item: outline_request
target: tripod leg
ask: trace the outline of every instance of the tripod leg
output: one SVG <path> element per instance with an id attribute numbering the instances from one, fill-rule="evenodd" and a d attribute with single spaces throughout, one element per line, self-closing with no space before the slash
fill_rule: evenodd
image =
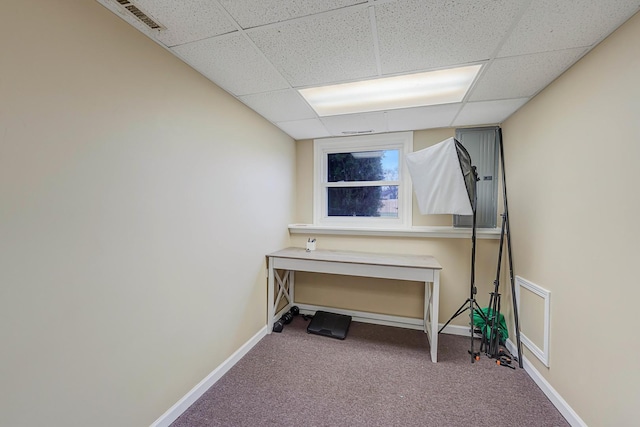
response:
<path id="1" fill-rule="evenodd" d="M 444 328 L 454 319 L 460 315 L 465 311 L 468 309 L 467 304 L 467 302 L 470 300 L 466 300 L 459 308 L 455 313 L 441 328 L 438 332 L 438 334 L 441 333 Z"/>
<path id="2" fill-rule="evenodd" d="M 489 325 L 490 335 L 490 344 L 487 350 L 487 355 L 490 357 L 495 357 L 497 347 L 494 342 L 496 321 L 498 314 L 496 308 L 497 303 L 500 297 L 499 291 L 501 270 L 502 260 L 506 226 L 506 215 L 504 212 L 501 216 L 502 220 L 497 262 L 496 275 L 494 282 L 494 290 L 491 294 L 488 317 L 492 320 Z"/>
<path id="3" fill-rule="evenodd" d="M 491 330 L 491 308 L 494 306 L 495 292 L 491 292 L 490 295 L 490 300 L 489 300 L 487 316 L 488 318 L 482 331 L 482 341 L 484 345 L 485 354 L 488 356 L 490 355 L 491 340 L 490 339 L 491 335 L 489 331 Z"/>
<path id="4" fill-rule="evenodd" d="M 500 294 L 497 294 L 494 304 L 492 308 L 493 313 L 492 314 L 491 343 L 490 350 L 490 357 L 498 359 L 500 336 L 500 321 L 501 299 Z"/>
<path id="5" fill-rule="evenodd" d="M 482 329 L 481 332 L 482 334 L 480 351 L 482 352 L 484 347 L 485 354 L 488 354 L 489 350 L 489 341 L 488 341 L 486 332 L 488 327 L 489 327 L 489 323 L 485 321 L 485 325 Z M 489 302 L 488 307 L 491 307 L 493 303 L 494 293 L 490 293 L 490 298 Z"/>

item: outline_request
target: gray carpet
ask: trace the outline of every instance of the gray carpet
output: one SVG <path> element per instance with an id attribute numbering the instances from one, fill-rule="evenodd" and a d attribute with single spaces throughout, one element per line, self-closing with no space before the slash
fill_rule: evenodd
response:
<path id="1" fill-rule="evenodd" d="M 469 338 L 440 334 L 439 359 L 437 365 L 430 361 L 426 335 L 418 331 L 352 322 L 347 338 L 343 341 L 305 333 L 307 322 L 299 316 L 282 333 L 267 335 L 239 362 L 180 417 L 173 423 L 172 427 L 221 426 L 501 426 L 565 426 L 569 425 L 524 370 L 497 366 L 494 360 L 483 355 L 480 361 L 470 364 Z"/>

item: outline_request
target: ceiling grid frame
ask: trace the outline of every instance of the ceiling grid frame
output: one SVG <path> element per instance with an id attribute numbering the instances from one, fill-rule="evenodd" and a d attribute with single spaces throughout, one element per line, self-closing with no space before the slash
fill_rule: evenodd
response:
<path id="1" fill-rule="evenodd" d="M 295 139 L 317 138 L 365 130 L 358 128 L 359 124 L 371 123 L 371 113 L 360 113 L 321 119 L 302 98 L 297 89 L 316 85 L 300 85 L 282 73 L 282 66 L 290 67 L 288 61 L 298 61 L 299 72 L 304 69 L 303 44 L 299 45 L 300 56 L 277 61 L 255 41 L 269 30 L 276 33 L 271 43 L 288 42 L 276 36 L 280 28 L 300 27 L 308 41 L 324 49 L 315 60 L 318 65 L 334 49 L 359 49 L 358 45 L 339 38 L 346 33 L 337 27 L 331 39 L 317 31 L 329 22 L 347 26 L 344 17 L 351 13 L 367 12 L 369 29 L 361 28 L 358 37 L 369 40 L 371 79 L 481 63 L 483 67 L 461 102 L 457 104 L 383 111 L 374 132 L 428 129 L 434 127 L 493 125 L 501 123 L 632 16 L 640 10 L 640 0 L 576 0 L 573 8 L 547 0 L 523 0 L 515 2 L 484 0 L 438 4 L 436 9 L 415 9 L 436 11 L 443 22 L 424 19 L 440 27 L 428 31 L 442 38 L 424 46 L 452 49 L 459 47 L 450 44 L 445 30 L 455 31 L 458 23 L 479 30 L 477 35 L 502 34 L 489 42 L 493 48 L 486 58 L 468 63 L 447 63 L 442 66 L 410 70 L 392 67 L 385 74 L 384 55 L 380 43 L 380 31 L 393 30 L 408 45 L 417 42 L 406 36 L 401 19 L 390 27 L 391 20 L 380 29 L 378 7 L 398 17 L 404 13 L 416 26 L 419 21 L 406 8 L 425 4 L 416 0 L 327 0 L 320 4 L 312 0 L 185 0 L 179 11 L 171 0 L 130 0 L 131 4 L 138 6 L 166 25 L 162 17 L 175 12 L 167 29 L 161 31 L 145 28 L 124 13 L 119 0 L 95 0 L 234 96 Z M 334 61 L 331 81 L 323 81 L 320 85 L 361 81 L 365 63 L 345 64 L 351 75 L 342 73 L 341 66 Z M 233 55 L 235 43 L 243 43 L 235 57 L 218 58 L 209 72 L 201 68 L 203 54 L 216 58 L 217 51 L 195 50 L 196 43 L 207 43 L 211 46 L 226 46 L 226 55 Z M 197 19 L 198 8 L 206 8 L 201 15 L 213 19 L 229 32 L 207 36 L 201 18 L 198 22 L 198 31 L 189 31 L 189 12 Z M 499 31 L 482 31 L 489 21 L 505 23 Z M 240 94 L 229 91 L 229 84 L 235 79 L 251 79 L 231 86 L 243 88 Z M 185 43 L 167 45 L 161 40 L 172 40 L 171 30 Z M 445 54 L 417 49 L 414 53 L 447 58 Z M 501 73 L 512 72 L 505 87 L 499 77 Z M 529 85 L 525 92 L 516 88 L 536 79 L 536 87 Z M 315 80 L 327 80 L 322 70 L 316 69 Z M 458 35 L 451 40 L 470 40 L 476 46 L 477 40 Z M 508 10 L 501 18 L 498 3 Z M 539 52 L 537 48 L 551 47 L 556 50 Z M 278 53 L 286 52 L 286 46 L 277 46 Z M 254 52 L 247 57 L 237 56 L 243 52 Z M 545 32 L 556 29 L 559 37 Z M 206 34 L 196 41 L 192 35 Z M 328 40 L 336 40 L 333 46 L 327 46 Z M 347 63 L 349 56 L 343 51 L 342 56 Z M 543 25 L 533 25 L 543 17 Z M 533 64 L 533 70 L 521 69 Z"/>

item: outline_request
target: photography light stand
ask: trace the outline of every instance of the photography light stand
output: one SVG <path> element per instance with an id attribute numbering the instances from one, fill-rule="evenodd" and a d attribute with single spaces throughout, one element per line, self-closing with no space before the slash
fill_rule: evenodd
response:
<path id="1" fill-rule="evenodd" d="M 484 346 L 486 354 L 499 360 L 500 355 L 500 326 L 506 327 L 500 313 L 501 303 L 499 288 L 504 243 L 506 240 L 517 343 L 519 366 L 523 367 L 517 302 L 516 298 L 508 211 L 504 154 L 501 129 L 498 127 L 498 140 L 502 171 L 504 212 L 502 216 L 502 221 L 496 278 L 494 282 L 494 290 L 490 294 L 490 302 L 486 312 L 479 307 L 476 299 L 477 289 L 475 283 L 476 239 L 477 223 L 477 189 L 478 173 L 468 152 L 462 144 L 454 138 L 449 138 L 437 144 L 406 155 L 406 163 L 413 185 L 420 213 L 424 215 L 437 214 L 451 214 L 472 216 L 472 232 L 471 267 L 469 296 L 447 322 L 437 332 L 441 333 L 456 317 L 469 310 L 470 324 L 470 353 L 472 363 L 478 360 Z M 481 330 L 479 351 L 475 352 L 474 341 L 476 330 L 476 323 Z M 505 366 L 515 369 L 508 362 Z"/>
<path id="2" fill-rule="evenodd" d="M 471 157 L 463 145 L 453 137 L 442 142 L 413 153 L 409 153 L 406 157 L 407 166 L 412 180 L 420 212 L 424 215 L 435 214 L 452 214 L 473 216 L 472 231 L 471 272 L 469 297 L 437 333 L 439 333 L 455 318 L 469 309 L 471 324 L 470 336 L 471 340 L 470 352 L 473 362 L 478 359 L 480 352 L 474 351 L 474 335 L 475 331 L 474 313 L 486 322 L 486 317 L 479 308 L 475 298 L 477 291 L 475 283 L 476 227 L 477 186 L 478 176 L 476 167 L 472 165 Z"/>
<path id="3" fill-rule="evenodd" d="M 472 208 L 472 240 L 470 286 L 470 291 L 469 296 L 447 322 L 442 326 L 438 332 L 440 334 L 452 320 L 469 310 L 470 324 L 470 348 L 469 352 L 471 356 L 471 363 L 479 359 L 479 352 L 474 352 L 474 334 L 475 330 L 474 319 L 474 312 L 484 319 L 486 319 L 475 299 L 477 292 L 477 288 L 475 285 L 475 266 L 476 244 L 476 231 L 477 205 L 476 182 L 479 180 L 475 166 L 472 166 L 468 172 L 471 176 L 465 176 L 465 181 L 469 195 Z M 468 157 L 468 151 L 456 140 L 456 146 L 459 154 L 462 149 Z M 471 184 L 474 188 L 469 188 Z"/>
<path id="4" fill-rule="evenodd" d="M 499 144 L 502 174 L 503 194 L 504 211 L 501 216 L 502 220 L 496 276 L 494 283 L 494 291 L 490 293 L 489 309 L 487 315 L 489 318 L 486 324 L 491 331 L 486 346 L 486 355 L 498 359 L 500 351 L 500 333 L 499 329 L 500 323 L 500 307 L 501 303 L 499 289 L 503 250 L 504 243 L 506 237 L 509 270 L 514 318 L 514 327 L 516 336 L 519 368 L 523 368 L 522 353 L 522 347 L 520 333 L 518 310 L 513 269 L 511 238 L 509 223 L 505 168 L 504 161 L 504 155 L 501 129 L 498 129 Z"/>

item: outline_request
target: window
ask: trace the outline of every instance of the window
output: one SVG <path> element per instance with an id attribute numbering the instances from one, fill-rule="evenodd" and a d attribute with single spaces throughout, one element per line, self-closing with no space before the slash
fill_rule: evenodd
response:
<path id="1" fill-rule="evenodd" d="M 409 227 L 411 223 L 411 206 L 412 198 L 410 182 L 404 160 L 404 155 L 412 151 L 413 132 L 356 136 L 314 140 L 314 157 L 315 161 L 314 180 L 314 223 L 318 225 L 355 226 L 388 228 L 393 227 Z"/>

